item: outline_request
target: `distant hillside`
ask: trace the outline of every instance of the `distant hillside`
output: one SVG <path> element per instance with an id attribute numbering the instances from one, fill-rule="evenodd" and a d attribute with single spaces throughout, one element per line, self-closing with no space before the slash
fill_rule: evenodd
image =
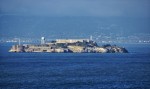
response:
<path id="1" fill-rule="evenodd" d="M 135 33 L 146 32 L 144 33 L 149 32 L 150 25 L 148 24 L 150 23 L 149 19 L 145 18 L 140 19 L 132 18 L 108 18 L 90 17 L 44 17 L 26 16 L 22 16 L 8 15 L 4 15 L 0 17 L 0 36 L 5 37 L 3 36 L 9 37 L 7 36 L 12 36 L 31 37 L 39 37 L 43 36 L 52 37 L 56 38 L 55 37 L 59 38 L 64 37 L 64 38 L 71 37 L 87 37 L 95 32 L 100 33 L 104 33 L 108 34 L 111 33 L 120 34 L 121 32 L 125 34 Z"/>

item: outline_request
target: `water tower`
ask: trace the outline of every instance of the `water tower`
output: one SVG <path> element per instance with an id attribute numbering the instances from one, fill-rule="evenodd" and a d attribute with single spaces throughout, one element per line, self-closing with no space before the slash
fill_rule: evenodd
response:
<path id="1" fill-rule="evenodd" d="M 45 44 L 45 37 L 41 37 L 41 44 Z"/>

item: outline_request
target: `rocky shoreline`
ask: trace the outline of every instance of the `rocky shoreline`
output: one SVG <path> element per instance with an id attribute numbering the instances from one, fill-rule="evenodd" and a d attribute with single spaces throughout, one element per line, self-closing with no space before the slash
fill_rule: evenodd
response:
<path id="1" fill-rule="evenodd" d="M 102 46 L 97 45 L 97 43 L 91 40 L 84 40 L 86 39 L 80 40 L 72 40 L 68 39 L 70 40 L 60 40 L 52 41 L 48 43 L 38 44 L 39 45 L 35 44 L 37 45 L 31 44 L 15 45 L 11 46 L 13 47 L 8 51 L 11 52 L 42 52 L 57 53 L 128 53 L 128 52 L 125 48 L 114 45 L 107 44 Z"/>

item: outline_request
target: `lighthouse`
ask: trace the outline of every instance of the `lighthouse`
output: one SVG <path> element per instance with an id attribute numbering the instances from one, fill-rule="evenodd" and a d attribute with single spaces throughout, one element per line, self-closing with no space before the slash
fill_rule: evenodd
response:
<path id="1" fill-rule="evenodd" d="M 92 34 L 90 37 L 91 42 L 93 39 Z"/>

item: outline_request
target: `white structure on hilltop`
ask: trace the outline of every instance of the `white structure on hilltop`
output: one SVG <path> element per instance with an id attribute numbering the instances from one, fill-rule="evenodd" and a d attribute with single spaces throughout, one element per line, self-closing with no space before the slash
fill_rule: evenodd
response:
<path id="1" fill-rule="evenodd" d="M 45 44 L 45 37 L 41 37 L 41 44 Z"/>
<path id="2" fill-rule="evenodd" d="M 56 43 L 70 43 L 81 42 L 85 41 L 89 42 L 89 39 L 56 39 Z"/>

